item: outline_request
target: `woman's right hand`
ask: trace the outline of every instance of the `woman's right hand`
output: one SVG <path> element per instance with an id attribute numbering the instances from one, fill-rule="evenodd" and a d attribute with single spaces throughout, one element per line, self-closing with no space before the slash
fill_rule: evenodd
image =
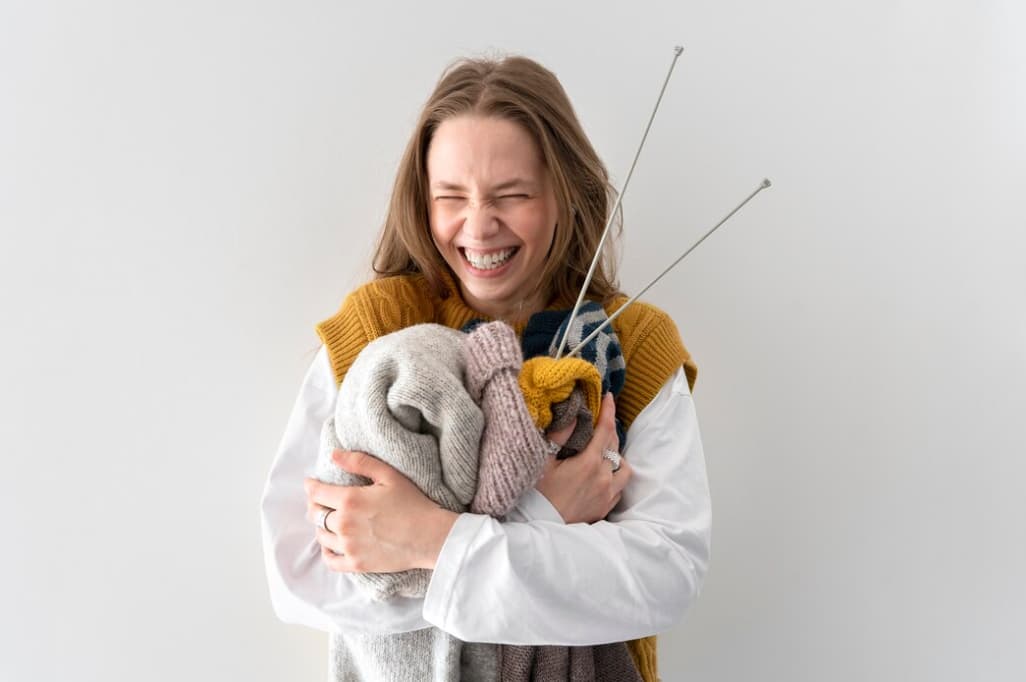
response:
<path id="1" fill-rule="evenodd" d="M 615 427 L 615 403 L 611 394 L 607 393 L 603 398 L 598 421 L 591 439 L 586 447 L 576 455 L 563 460 L 557 460 L 554 455 L 550 457 L 542 477 L 536 487 L 558 511 L 566 523 L 591 523 L 604 519 L 620 500 L 621 494 L 632 474 L 630 463 L 622 457 L 620 468 L 614 473 L 611 462 L 603 456 L 603 449 L 618 450 L 618 440 Z M 558 438 L 552 438 L 558 443 Z"/>

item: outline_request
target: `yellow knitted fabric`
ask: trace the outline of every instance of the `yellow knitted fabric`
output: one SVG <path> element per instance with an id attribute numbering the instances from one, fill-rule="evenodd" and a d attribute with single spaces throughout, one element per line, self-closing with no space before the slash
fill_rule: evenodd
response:
<path id="1" fill-rule="evenodd" d="M 593 427 L 597 421 L 601 400 L 601 378 L 596 367 L 589 362 L 577 357 L 565 357 L 558 360 L 547 356 L 537 356 L 524 362 L 518 378 L 531 418 L 541 430 L 546 430 L 553 420 L 551 408 L 553 404 L 566 400 L 579 382 L 584 392 L 587 405 L 593 417 Z"/>
<path id="2" fill-rule="evenodd" d="M 655 306 L 641 302 L 635 302 L 616 318 L 612 325 L 619 340 L 627 369 L 625 385 L 617 400 L 617 413 L 626 428 L 662 387 L 672 374 L 683 365 L 689 386 L 693 389 L 697 374 L 697 367 L 681 341 L 679 334 L 671 318 Z M 604 307 L 607 313 L 612 313 L 626 301 L 627 297 L 618 297 Z"/>
<path id="3" fill-rule="evenodd" d="M 436 321 L 435 307 L 422 278 L 394 277 L 376 280 L 355 290 L 346 298 L 337 314 L 319 324 L 317 331 L 328 350 L 336 380 L 340 383 L 357 356 L 370 341 L 395 331 L 417 324 Z"/>
<path id="4" fill-rule="evenodd" d="M 456 291 L 446 298 L 436 297 L 419 274 L 374 280 L 353 291 L 345 300 L 337 314 L 317 325 L 317 332 L 327 349 L 338 384 L 365 345 L 376 338 L 413 324 L 432 322 L 459 329 L 472 319 L 487 318 L 466 306 Z M 674 323 L 663 311 L 646 303 L 635 302 L 611 323 L 620 342 L 627 369 L 624 387 L 617 400 L 617 415 L 626 428 L 662 387 L 677 368 L 683 367 L 693 389 L 698 369 L 681 341 Z M 617 297 L 604 307 L 608 314 L 614 312 L 628 298 Z M 513 327 L 519 335 L 526 325 L 525 321 Z"/>
<path id="5" fill-rule="evenodd" d="M 627 642 L 629 652 L 644 682 L 659 682 L 657 661 L 657 636 L 651 636 Z"/>
<path id="6" fill-rule="evenodd" d="M 451 294 L 443 299 L 435 295 L 421 275 L 407 275 L 373 280 L 354 291 L 347 297 L 337 313 L 317 326 L 317 332 L 327 349 L 337 382 L 341 382 L 356 357 L 366 344 L 381 336 L 414 324 L 432 322 L 459 329 L 472 319 L 488 318 L 465 305 L 450 277 L 445 277 Z M 636 301 L 613 321 L 612 326 L 619 340 L 627 369 L 624 387 L 617 400 L 617 415 L 626 429 L 678 368 L 683 367 L 692 390 L 697 376 L 697 367 L 682 342 L 672 319 L 657 307 Z M 658 682 L 656 644 L 656 636 L 651 636 L 626 643 L 645 682 Z M 616 297 L 603 307 L 609 315 L 626 302 L 627 297 Z M 518 335 L 522 334 L 526 321 L 513 326 Z M 551 309 L 570 308 L 565 303 Z M 598 406 L 591 411 L 597 418 Z"/>

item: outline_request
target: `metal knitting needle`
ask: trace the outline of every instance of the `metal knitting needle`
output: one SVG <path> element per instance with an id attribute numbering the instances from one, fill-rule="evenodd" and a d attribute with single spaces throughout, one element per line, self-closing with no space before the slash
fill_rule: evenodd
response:
<path id="1" fill-rule="evenodd" d="M 597 328 L 578 345 L 568 353 L 568 357 L 575 356 L 593 339 L 622 312 L 661 279 L 665 275 L 677 265 L 711 234 L 729 219 L 761 191 L 771 186 L 771 181 L 765 178 L 754 191 L 712 228 L 707 232 L 661 273 L 613 313 Z"/>
<path id="2" fill-rule="evenodd" d="M 683 46 L 674 46 L 674 56 L 645 129 L 639 145 L 621 190 L 610 213 L 599 243 L 576 302 L 572 310 L 555 356 L 556 359 L 560 358 L 566 346 L 569 332 L 589 286 L 601 256 L 604 245 L 632 175 L 667 86 L 677 60 L 683 52 Z"/>

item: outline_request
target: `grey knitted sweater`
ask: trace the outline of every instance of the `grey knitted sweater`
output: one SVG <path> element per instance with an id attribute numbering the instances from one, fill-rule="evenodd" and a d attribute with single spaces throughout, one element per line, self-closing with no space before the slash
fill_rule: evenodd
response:
<path id="1" fill-rule="evenodd" d="M 517 381 L 523 358 L 514 330 L 500 322 L 482 324 L 467 334 L 436 324 L 415 325 L 376 339 L 364 348 L 342 381 L 334 414 L 322 430 L 316 477 L 328 483 L 364 486 L 368 481 L 340 470 L 330 459 L 334 448 L 369 452 L 399 470 L 439 505 L 456 512 L 470 511 L 502 517 L 510 511 L 521 494 L 539 480 L 547 457 L 547 442 L 530 417 Z M 435 627 L 391 635 L 339 633 L 330 636 L 330 667 L 333 680 L 351 682 L 362 680 L 436 682 L 518 680 L 638 680 L 636 670 L 624 643 L 589 647 L 507 647 L 463 642 Z M 425 595 L 431 571 L 419 569 L 395 573 L 348 574 L 348 578 L 375 599 L 386 600 L 396 596 L 419 597 Z"/>
<path id="2" fill-rule="evenodd" d="M 509 511 L 523 490 L 537 482 L 545 463 L 546 445 L 524 406 L 516 378 L 522 361 L 516 336 L 508 326 L 493 322 L 467 334 L 439 325 L 421 323 L 377 339 L 364 348 L 342 381 L 334 415 L 324 426 L 316 474 L 322 481 L 348 485 L 364 485 L 368 481 L 338 469 L 330 458 L 335 448 L 370 452 L 403 473 L 434 501 L 453 512 L 472 511 L 501 516 Z M 434 627 L 416 631 L 390 635 L 339 633 L 331 636 L 330 659 L 333 679 L 341 681 L 371 680 L 425 682 L 486 681 L 499 680 L 498 646 L 465 643 Z M 351 574 L 347 577 L 375 598 L 383 600 L 396 596 L 423 597 L 431 571 L 417 569 L 398 573 Z M 488 431 L 483 406 L 490 412 Z"/>

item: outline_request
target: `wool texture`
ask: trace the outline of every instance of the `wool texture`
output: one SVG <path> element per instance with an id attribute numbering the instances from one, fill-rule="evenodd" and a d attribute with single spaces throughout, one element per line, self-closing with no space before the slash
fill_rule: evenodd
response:
<path id="1" fill-rule="evenodd" d="M 525 490 L 538 482 L 546 462 L 546 441 L 531 419 L 517 382 L 522 360 L 514 331 L 502 322 L 483 324 L 467 335 L 436 324 L 420 324 L 386 335 L 369 344 L 354 362 L 340 388 L 334 414 L 323 426 L 316 476 L 324 481 L 341 485 L 366 485 L 370 481 L 337 468 L 330 457 L 335 449 L 356 450 L 375 455 L 405 475 L 431 499 L 453 512 L 468 511 L 504 518 Z M 431 571 L 415 569 L 401 572 L 352 574 L 353 580 L 377 600 L 425 595 Z"/>
<path id="2" fill-rule="evenodd" d="M 480 405 L 485 417 L 479 457 L 479 484 L 470 508 L 472 512 L 501 518 L 510 512 L 522 494 L 537 483 L 543 473 L 546 460 L 547 442 L 531 418 L 517 382 L 522 363 L 518 341 L 512 328 L 501 322 L 492 322 L 478 327 L 466 337 L 463 354 L 466 362 L 466 387 L 471 398 Z"/>
<path id="3" fill-rule="evenodd" d="M 317 330 L 328 351 L 330 361 L 337 380 L 342 382 L 361 350 L 374 339 L 407 326 L 434 321 L 455 330 L 472 322 L 477 314 L 463 303 L 452 277 L 447 277 L 448 293 L 441 296 L 429 288 L 422 275 L 404 275 L 375 280 L 355 290 L 346 298 L 337 314 L 318 325 Z M 677 368 L 683 367 L 693 389 L 698 369 L 681 342 L 672 320 L 656 307 L 636 301 L 613 321 L 612 326 L 621 347 L 623 361 L 632 371 L 623 379 L 622 390 L 617 396 L 617 423 L 625 430 Z M 655 636 L 628 642 L 629 653 L 646 682 L 657 681 Z M 537 331 L 554 320 L 543 315 L 513 326 L 515 331 L 524 334 L 523 345 L 526 351 L 532 337 L 540 339 L 541 355 L 557 336 Z M 606 301 L 604 310 L 611 313 L 627 300 L 623 295 Z M 339 635 L 332 635 L 332 647 L 345 646 Z M 549 310 L 561 320 L 565 320 L 568 311 Z M 591 415 L 579 422 L 591 424 Z M 553 418 L 561 419 L 557 409 Z"/>
<path id="4" fill-rule="evenodd" d="M 330 457 L 335 448 L 363 450 L 382 459 L 407 476 L 433 500 L 454 511 L 468 510 L 500 516 L 510 511 L 523 491 L 537 482 L 546 461 L 546 443 L 531 419 L 516 382 L 522 360 L 516 334 L 506 324 L 498 322 L 482 325 L 468 335 L 435 324 L 420 324 L 377 338 L 358 355 L 342 383 L 333 417 L 325 423 L 317 471 L 319 479 L 344 485 L 366 485 L 369 481 L 336 468 Z M 391 635 L 339 633 L 331 637 L 330 656 L 333 679 L 453 682 L 460 680 L 499 680 L 498 647 L 492 644 L 466 643 L 434 627 Z M 395 573 L 350 574 L 350 578 L 377 599 L 424 596 L 432 572 L 417 569 Z"/>
<path id="5" fill-rule="evenodd" d="M 589 409 L 585 399 L 584 390 L 579 386 L 575 386 L 569 397 L 565 400 L 552 405 L 552 422 L 548 428 L 548 432 L 555 432 L 573 424 L 574 428 L 571 434 L 555 456 L 561 460 L 577 454 L 590 442 L 597 417 Z"/>
<path id="6" fill-rule="evenodd" d="M 451 274 L 442 272 L 446 292 L 434 292 L 422 274 L 400 275 L 373 280 L 350 292 L 334 315 L 318 324 L 316 330 L 327 351 L 336 380 L 340 383 L 358 354 L 366 344 L 380 336 L 414 324 L 434 322 L 457 330 L 481 316 L 467 306 L 459 294 L 459 288 Z M 630 367 L 630 376 L 625 378 L 622 391 L 617 397 L 617 416 L 625 429 L 652 399 L 675 371 L 683 367 L 692 391 L 697 377 L 697 366 L 685 347 L 671 318 L 656 307 L 638 300 L 624 309 L 611 324 L 620 343 L 625 365 Z M 618 309 L 629 299 L 621 294 L 602 303 L 607 315 Z M 517 334 L 524 334 L 529 320 L 512 325 Z M 553 306 L 570 306 L 574 302 L 559 300 Z"/>
<path id="7" fill-rule="evenodd" d="M 329 659 L 330 679 L 336 682 L 501 682 L 496 645 L 489 644 L 465 643 L 437 628 L 424 629 L 389 635 L 368 635 L 343 632 L 333 636 Z"/>
<path id="8" fill-rule="evenodd" d="M 528 647 L 507 645 L 500 647 L 499 661 L 501 682 L 645 682 L 624 643 L 614 643 L 587 647 L 566 647 L 548 646 Z"/>
<path id="9" fill-rule="evenodd" d="M 368 479 L 347 473 L 336 466 L 331 457 L 335 449 L 362 451 L 376 456 L 396 468 L 439 505 L 454 512 L 466 511 L 477 489 L 477 464 L 479 443 L 484 424 L 484 415 L 463 387 L 463 334 L 439 325 L 415 325 L 375 340 L 358 355 L 340 388 L 334 414 L 324 425 L 315 476 L 325 482 L 341 485 L 368 485 Z M 350 574 L 351 579 L 376 599 L 424 596 L 430 579 L 430 570 L 414 569 L 402 572 Z"/>
<path id="10" fill-rule="evenodd" d="M 518 380 L 529 412 L 536 425 L 543 430 L 548 430 L 553 420 L 552 405 L 567 400 L 576 386 L 580 387 L 584 393 L 585 404 L 596 418 L 602 401 L 601 378 L 596 367 L 587 361 L 580 358 L 562 358 L 558 360 L 547 356 L 537 356 L 524 362 Z"/>
<path id="11" fill-rule="evenodd" d="M 465 446 L 472 437 L 453 438 L 447 429 L 469 430 L 480 437 L 480 456 L 471 511 L 501 517 L 510 511 L 522 493 L 537 482 L 544 467 L 548 448 L 520 390 L 522 362 L 520 347 L 514 331 L 502 322 L 478 325 L 467 335 L 433 324 L 419 324 L 374 340 L 356 359 L 341 386 L 335 413 L 325 426 L 317 476 L 345 485 L 362 485 L 369 482 L 333 467 L 330 456 L 334 448 L 357 449 L 376 455 L 406 475 L 431 498 L 454 511 L 463 511 L 470 477 Z M 470 654 L 466 678 L 486 679 L 497 670 L 501 680 L 511 682 L 564 682 L 570 680 L 628 681 L 641 679 L 624 642 L 594 647 L 540 647 L 468 645 L 434 627 L 400 635 L 342 634 L 332 643 L 331 661 L 339 679 L 449 680 Z M 421 596 L 426 590 L 431 571 L 416 570 L 396 573 L 350 575 L 378 600 L 396 596 Z M 575 357 L 552 362 L 591 368 L 585 380 L 564 371 L 562 396 L 582 396 L 585 390 L 598 395 L 600 381 L 595 367 Z M 447 470 L 456 474 L 451 484 L 446 478 Z M 446 454 L 443 443 L 451 444 Z"/>
<path id="12" fill-rule="evenodd" d="M 554 357 L 569 324 L 570 329 L 564 351 L 565 355 L 580 346 L 577 356 L 594 365 L 601 378 L 601 393 L 612 393 L 617 400 L 625 385 L 626 367 L 621 345 L 612 325 L 607 324 L 608 318 L 605 310 L 597 302 L 587 301 L 581 305 L 576 316 L 570 321 L 571 310 L 559 310 L 543 311 L 531 317 L 525 329 L 522 344 L 526 361 L 530 363 L 535 357 L 544 356 Z M 620 450 L 626 445 L 626 428 L 618 413 L 615 420 Z M 591 431 L 582 419 L 579 423 L 580 433 L 575 432 L 573 440 L 574 444 L 590 439 Z M 575 454 L 580 448 L 568 443 L 560 453 L 560 459 Z M 598 332 L 586 345 L 581 343 L 594 332 Z M 597 409 L 592 408 L 593 419 L 597 419 Z"/>
<path id="13" fill-rule="evenodd" d="M 608 317 L 602 306 L 592 301 L 585 301 L 570 324 L 564 356 L 577 346 L 588 336 L 598 329 L 603 329 L 579 351 L 578 356 L 593 364 L 602 378 L 601 393 L 612 392 L 616 397 L 623 388 L 626 375 L 626 366 L 620 344 L 613 329 L 607 323 Z M 541 311 L 531 317 L 525 330 L 522 342 L 525 360 L 542 355 L 554 357 L 567 327 L 572 310 Z"/>

